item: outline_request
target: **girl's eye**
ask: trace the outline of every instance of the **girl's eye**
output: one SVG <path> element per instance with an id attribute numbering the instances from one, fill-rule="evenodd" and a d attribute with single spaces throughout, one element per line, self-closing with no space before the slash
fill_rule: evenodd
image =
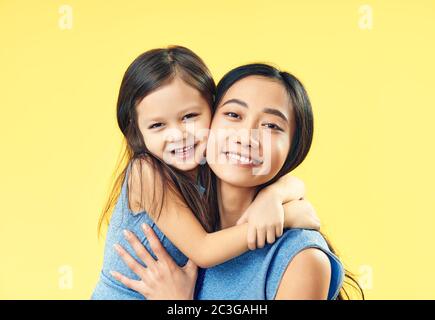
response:
<path id="1" fill-rule="evenodd" d="M 233 112 L 227 112 L 223 114 L 232 118 L 239 118 L 241 117 L 237 114 Z"/>
<path id="2" fill-rule="evenodd" d="M 183 121 L 186 120 L 191 119 L 198 116 L 200 114 L 196 113 L 188 113 L 190 114 L 186 114 L 182 119 Z"/>
<path id="3" fill-rule="evenodd" d="M 282 128 L 277 125 L 273 123 L 265 123 L 264 126 L 269 129 L 281 131 L 285 131 Z"/>
<path id="4" fill-rule="evenodd" d="M 164 123 L 156 123 L 151 125 L 147 128 L 149 129 L 153 129 L 158 128 L 164 125 L 162 124 Z"/>

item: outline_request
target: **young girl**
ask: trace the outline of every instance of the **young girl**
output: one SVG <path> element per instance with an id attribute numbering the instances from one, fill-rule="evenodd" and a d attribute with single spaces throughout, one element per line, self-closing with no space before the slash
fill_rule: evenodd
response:
<path id="1" fill-rule="evenodd" d="M 122 81 L 117 104 L 117 120 L 127 144 L 126 152 L 128 163 L 116 183 L 117 188 L 122 184 L 120 193 L 113 192 L 100 222 L 100 227 L 117 199 L 107 233 L 103 266 L 98 283 L 92 295 L 92 299 L 144 299 L 141 295 L 129 289 L 110 275 L 110 270 L 120 270 L 131 278 L 137 278 L 133 272 L 124 266 L 115 251 L 119 251 L 133 236 L 142 234 L 140 228 L 143 223 L 149 224 L 159 238 L 165 248 L 179 266 L 185 266 L 189 257 L 198 267 L 207 268 L 222 263 L 251 249 L 264 246 L 266 241 L 272 243 L 283 234 L 283 227 L 296 227 L 319 228 L 319 223 L 310 204 L 302 199 L 304 195 L 304 184 L 294 177 L 286 176 L 261 191 L 245 213 L 248 222 L 216 232 L 211 231 L 219 229 L 219 222 L 209 200 L 213 195 L 210 171 L 208 165 L 197 166 L 203 161 L 211 119 L 215 85 L 209 71 L 200 58 L 191 51 L 182 47 L 171 47 L 167 49 L 156 49 L 146 52 L 133 61 L 127 70 Z M 245 165 L 251 165 L 254 159 L 237 159 Z M 139 241 L 149 248 L 149 242 L 143 237 Z M 266 205 L 270 208 L 267 213 L 262 210 Z M 131 250 L 130 253 L 134 258 L 139 259 Z"/>

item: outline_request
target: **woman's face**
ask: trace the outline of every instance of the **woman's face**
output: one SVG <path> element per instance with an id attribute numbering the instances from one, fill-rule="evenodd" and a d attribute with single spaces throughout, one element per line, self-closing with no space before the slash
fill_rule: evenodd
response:
<path id="1" fill-rule="evenodd" d="M 282 84 L 275 80 L 259 76 L 249 76 L 238 81 L 230 87 L 220 101 L 211 124 L 211 128 L 207 148 L 207 162 L 216 176 L 227 183 L 241 187 L 254 187 L 270 181 L 279 171 L 283 166 L 289 152 L 291 144 L 291 139 L 294 128 L 294 119 L 291 101 L 288 94 Z"/>
<path id="2" fill-rule="evenodd" d="M 172 81 L 152 92 L 142 99 L 136 107 L 139 128 L 143 136 L 144 141 L 147 148 L 152 154 L 165 162 L 183 171 L 187 171 L 195 169 L 202 160 L 207 143 L 207 136 L 211 118 L 211 112 L 210 107 L 199 91 L 185 83 L 181 78 L 175 77 Z"/>

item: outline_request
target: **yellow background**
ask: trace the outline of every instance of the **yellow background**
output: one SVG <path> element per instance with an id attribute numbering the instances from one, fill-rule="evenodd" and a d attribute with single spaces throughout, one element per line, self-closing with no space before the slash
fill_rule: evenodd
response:
<path id="1" fill-rule="evenodd" d="M 97 240 L 97 221 L 108 192 L 121 144 L 121 136 L 116 123 L 115 107 L 118 90 L 125 69 L 138 54 L 151 48 L 175 44 L 188 46 L 205 60 L 217 81 L 229 69 L 244 63 L 258 61 L 271 62 L 299 77 L 305 84 L 311 97 L 315 113 L 315 140 L 307 160 L 294 173 L 306 182 L 309 198 L 315 206 L 323 224 L 323 229 L 337 248 L 346 266 L 360 276 L 369 299 L 435 299 L 435 256 L 434 149 L 435 1 L 160 1 L 32 1 L 0 0 L 0 137 L 1 141 L 0 178 L 0 299 L 88 299 L 96 282 L 102 259 L 104 240 Z M 62 29 L 60 6 L 66 4 L 72 8 L 72 29 Z M 361 22 L 365 16 L 363 4 L 372 8 L 372 29 L 365 29 Z"/>

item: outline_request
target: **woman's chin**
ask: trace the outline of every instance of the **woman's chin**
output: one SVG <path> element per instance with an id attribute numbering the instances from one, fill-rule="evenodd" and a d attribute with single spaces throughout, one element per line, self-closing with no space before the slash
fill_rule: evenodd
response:
<path id="1" fill-rule="evenodd" d="M 255 187 L 264 183 L 268 181 L 268 177 L 256 175 L 252 169 L 242 168 L 236 166 L 230 165 L 213 165 L 215 166 L 210 166 L 212 170 L 219 179 L 224 182 L 232 185 L 238 187 L 245 187 L 243 188 Z"/>

